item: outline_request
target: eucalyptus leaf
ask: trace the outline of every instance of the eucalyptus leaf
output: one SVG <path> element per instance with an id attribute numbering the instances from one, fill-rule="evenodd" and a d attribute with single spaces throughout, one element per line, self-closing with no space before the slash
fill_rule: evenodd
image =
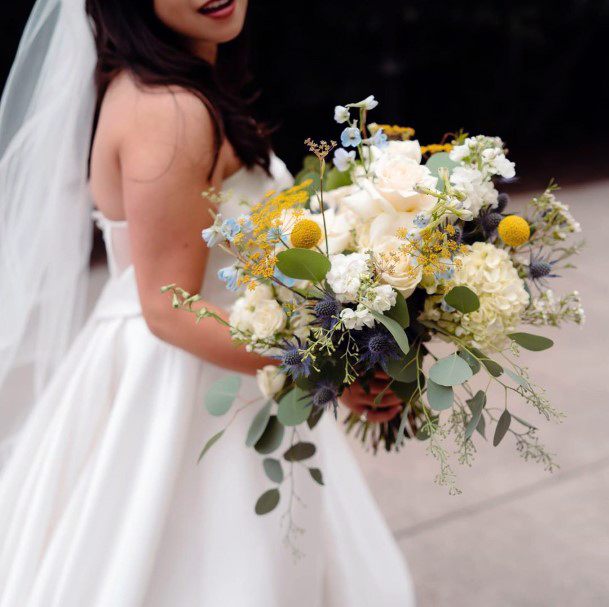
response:
<path id="1" fill-rule="evenodd" d="M 392 308 L 385 312 L 386 316 L 396 321 L 401 327 L 406 328 L 409 326 L 410 322 L 409 312 L 407 303 L 404 297 L 400 292 L 396 291 L 396 302 Z"/>
<path id="2" fill-rule="evenodd" d="M 278 420 L 276 416 L 272 415 L 269 419 L 266 427 L 262 435 L 255 445 L 255 450 L 259 453 L 265 455 L 269 454 L 276 450 L 280 445 L 283 439 L 284 433 L 284 427 Z"/>
<path id="3" fill-rule="evenodd" d="M 280 492 L 276 487 L 267 491 L 260 496 L 255 505 L 255 511 L 257 515 L 263 515 L 268 513 L 275 509 L 279 503 L 280 499 Z"/>
<path id="4" fill-rule="evenodd" d="M 270 480 L 279 484 L 283 481 L 284 477 L 283 469 L 280 461 L 276 459 L 272 458 L 265 458 L 263 461 L 263 467 L 266 475 Z"/>
<path id="5" fill-rule="evenodd" d="M 459 166 L 459 163 L 451 159 L 448 153 L 444 152 L 440 152 L 430 156 L 426 164 L 427 167 L 434 176 L 438 177 L 440 168 L 446 168 L 450 173 L 455 167 Z M 441 186 L 440 182 L 438 185 Z"/>
<path id="6" fill-rule="evenodd" d="M 315 454 L 316 450 L 315 445 L 309 442 L 299 442 L 290 447 L 283 455 L 284 459 L 290 462 L 302 461 L 311 457 Z"/>
<path id="7" fill-rule="evenodd" d="M 466 286 L 455 286 L 444 297 L 444 301 L 453 308 L 462 313 L 470 313 L 479 309 L 480 305 L 479 299 L 476 293 Z"/>
<path id="8" fill-rule="evenodd" d="M 485 432 L 486 424 L 485 419 L 483 415 L 480 416 L 479 422 L 476 428 L 476 431 L 486 440 Z"/>
<path id="9" fill-rule="evenodd" d="M 307 421 L 307 425 L 311 430 L 315 427 L 322 417 L 324 412 L 324 407 L 313 407 L 311 414 L 306 421 Z"/>
<path id="10" fill-rule="evenodd" d="M 306 421 L 312 411 L 312 407 L 310 395 L 305 392 L 297 386 L 296 386 L 279 400 L 277 416 L 280 422 L 287 427 L 296 426 Z"/>
<path id="11" fill-rule="evenodd" d="M 246 442 L 246 446 L 251 447 L 255 445 L 261 437 L 269 421 L 272 402 L 268 401 L 257 413 L 252 421 L 247 433 Z"/>
<path id="12" fill-rule="evenodd" d="M 222 377 L 211 385 L 205 397 L 205 407 L 210 414 L 216 416 L 221 416 L 228 412 L 235 400 L 241 386 L 241 376 L 236 374 L 228 375 Z"/>
<path id="13" fill-rule="evenodd" d="M 507 409 L 505 409 L 499 419 L 495 431 L 493 441 L 493 446 L 498 446 L 502 440 L 509 429 L 511 421 L 511 415 Z"/>
<path id="14" fill-rule="evenodd" d="M 552 347 L 554 342 L 551 339 L 541 336 L 523 332 L 509 333 L 508 337 L 524 348 L 531 351 L 542 351 Z"/>
<path id="15" fill-rule="evenodd" d="M 419 365 L 417 363 L 417 349 L 411 348 L 405 357 L 391 360 L 387 363 L 386 370 L 387 374 L 394 379 L 401 382 L 409 383 L 416 380 Z"/>
<path id="16" fill-rule="evenodd" d="M 471 398 L 466 401 L 472 413 L 472 416 L 467 424 L 465 434 L 466 438 L 470 438 L 472 435 L 475 429 L 477 429 L 482 418 L 482 413 L 483 409 L 486 404 L 486 393 L 480 390 Z"/>
<path id="17" fill-rule="evenodd" d="M 507 375 L 518 384 L 524 387 L 528 386 L 529 385 L 527 380 L 509 369 L 505 368 L 503 372 Z"/>
<path id="18" fill-rule="evenodd" d="M 472 355 L 469 351 L 465 350 L 459 350 L 458 355 L 466 361 L 470 367 L 474 376 L 476 374 L 481 370 L 481 364 L 476 357 Z"/>
<path id="19" fill-rule="evenodd" d="M 431 378 L 427 385 L 427 397 L 430 407 L 435 410 L 438 411 L 446 410 L 452 406 L 454 398 L 453 388 L 449 386 L 446 386 L 435 383 Z"/>
<path id="20" fill-rule="evenodd" d="M 470 379 L 473 374 L 469 365 L 460 357 L 456 353 L 436 362 L 430 369 L 429 376 L 434 382 L 443 386 L 450 386 L 459 385 Z"/>
<path id="21" fill-rule="evenodd" d="M 308 468 L 309 472 L 314 481 L 323 486 L 324 484 L 323 479 L 323 475 L 320 469 L 316 468 Z"/>
<path id="22" fill-rule="evenodd" d="M 323 254 L 309 249 L 299 248 L 293 248 L 280 252 L 277 256 L 277 267 L 282 273 L 291 278 L 307 280 L 318 283 L 322 282 L 331 266 L 330 260 Z"/>
<path id="23" fill-rule="evenodd" d="M 395 320 L 375 311 L 371 311 L 372 316 L 380 323 L 384 325 L 389 331 L 404 354 L 408 354 L 410 348 L 405 331 L 401 325 Z"/>
<path id="24" fill-rule="evenodd" d="M 410 402 L 412 398 L 418 391 L 419 387 L 416 381 L 407 383 L 402 382 L 394 381 L 391 386 L 391 390 L 400 398 L 406 403 Z M 422 375 L 421 380 L 421 390 L 423 390 L 425 383 L 425 379 Z"/>
<path id="25" fill-rule="evenodd" d="M 209 449 L 221 438 L 224 433 L 224 429 L 215 434 L 207 441 L 202 450 L 198 458 L 199 463 Z"/>
<path id="26" fill-rule="evenodd" d="M 537 427 L 528 422 L 527 421 L 512 413 L 511 415 L 513 419 L 514 419 L 521 424 L 533 430 L 537 430 Z"/>
<path id="27" fill-rule="evenodd" d="M 479 361 L 483 364 L 488 372 L 494 377 L 499 377 L 503 372 L 503 367 L 490 358 L 485 354 L 479 350 L 473 347 L 468 347 L 468 349 L 473 355 L 477 357 Z"/>
<path id="28" fill-rule="evenodd" d="M 324 191 L 330 191 L 336 189 L 340 187 L 347 186 L 352 184 L 351 176 L 349 171 L 340 172 L 336 167 L 332 167 L 326 174 L 324 180 Z"/>

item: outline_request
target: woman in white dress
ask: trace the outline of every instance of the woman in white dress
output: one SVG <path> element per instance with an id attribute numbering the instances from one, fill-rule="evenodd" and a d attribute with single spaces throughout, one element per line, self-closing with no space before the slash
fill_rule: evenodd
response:
<path id="1" fill-rule="evenodd" d="M 243 411 L 200 465 L 195 464 L 203 442 L 224 424 L 201 407 L 206 388 L 228 368 L 244 374 L 242 393 L 249 398 L 258 391 L 252 375 L 268 360 L 232 346 L 227 330 L 210 320 L 195 327 L 191 315 L 172 310 L 158 287 L 173 281 L 194 292 L 201 286 L 205 303 L 224 315 L 232 296 L 214 276 L 227 261 L 217 249 L 208 254 L 199 236 L 210 221 L 209 204 L 200 194 L 212 187 L 224 191 L 223 216 L 240 214 L 239 202 L 289 185 L 292 179 L 282 162 L 270 153 L 266 140 L 234 92 L 240 73 L 221 67 L 235 50 L 246 13 L 246 0 L 88 0 L 89 23 L 84 0 L 39 0 L 25 34 L 0 111 L 0 184 L 2 188 L 2 263 L 0 270 L 4 316 L 0 330 L 3 365 L 0 376 L 3 436 L 19 431 L 12 443 L 4 441 L 6 463 L 0 477 L 0 607 L 368 607 L 413 606 L 412 586 L 398 550 L 361 477 L 340 429 L 329 415 L 314 429 L 318 463 L 326 475 L 324 488 L 296 469 L 293 480 L 299 499 L 282 524 L 282 508 L 265 517 L 256 517 L 252 505 L 269 484 L 256 457 L 243 444 L 253 412 Z M 88 149 L 94 117 L 96 55 L 90 25 L 97 32 L 97 82 L 101 99 L 90 161 L 90 185 L 107 248 L 110 278 L 88 321 L 67 348 L 78 318 L 90 226 L 87 186 Z M 32 412 L 21 429 L 17 414 L 27 403 L 19 400 L 26 372 L 30 374 Z M 295 561 L 283 540 L 290 523 L 305 531 L 291 536 L 302 557 Z M 356 410 L 366 398 L 356 392 L 348 401 Z"/>

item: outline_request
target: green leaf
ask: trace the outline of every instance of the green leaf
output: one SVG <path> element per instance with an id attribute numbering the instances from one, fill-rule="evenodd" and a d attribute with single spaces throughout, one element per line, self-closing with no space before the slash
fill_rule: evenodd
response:
<path id="1" fill-rule="evenodd" d="M 480 416 L 479 422 L 476 428 L 476 430 L 486 441 L 485 430 L 486 424 L 484 416 Z"/>
<path id="2" fill-rule="evenodd" d="M 268 423 L 262 435 L 255 445 L 255 450 L 259 453 L 265 455 L 269 454 L 276 450 L 280 445 L 283 439 L 284 433 L 284 427 L 278 420 L 276 416 L 272 415 L 269 419 Z"/>
<path id="3" fill-rule="evenodd" d="M 473 375 L 475 375 L 479 372 L 481 368 L 481 364 L 476 357 L 466 350 L 459 350 L 458 355 L 466 361 L 470 367 L 472 371 Z"/>
<path id="4" fill-rule="evenodd" d="M 311 414 L 307 420 L 307 425 L 311 430 L 315 427 L 322 417 L 324 412 L 324 407 L 314 407 Z"/>
<path id="5" fill-rule="evenodd" d="M 388 362 L 386 370 L 389 376 L 398 381 L 406 383 L 412 382 L 416 380 L 418 368 L 416 358 L 417 354 L 416 349 L 411 349 L 405 357 L 401 359 L 393 359 Z"/>
<path id="6" fill-rule="evenodd" d="M 317 468 L 309 468 L 309 472 L 314 481 L 323 486 L 324 484 L 323 480 L 323 476 L 321 470 Z"/>
<path id="7" fill-rule="evenodd" d="M 501 441 L 507 432 L 510 426 L 511 420 L 511 415 L 507 409 L 505 409 L 499 419 L 495 431 L 493 441 L 493 446 L 498 446 Z"/>
<path id="8" fill-rule="evenodd" d="M 454 398 L 453 387 L 441 385 L 430 379 L 427 385 L 427 397 L 430 407 L 435 410 L 438 411 L 446 410 L 452 406 Z"/>
<path id="9" fill-rule="evenodd" d="M 278 410 L 277 415 L 280 422 L 285 426 L 296 426 L 306 421 L 312 411 L 311 396 L 296 386 L 281 398 L 278 404 Z"/>
<path id="10" fill-rule="evenodd" d="M 276 459 L 272 458 L 265 458 L 263 461 L 263 467 L 266 475 L 270 480 L 279 484 L 283 481 L 284 477 L 283 469 L 280 461 Z"/>
<path id="11" fill-rule="evenodd" d="M 525 387 L 529 385 L 527 380 L 519 375 L 513 372 L 509 369 L 504 369 L 504 373 L 506 374 L 517 383 L 522 386 Z"/>
<path id="12" fill-rule="evenodd" d="M 519 417 L 512 413 L 511 415 L 513 419 L 514 419 L 521 424 L 531 429 L 536 430 L 537 430 L 537 427 L 531 424 L 525 420 Z"/>
<path id="13" fill-rule="evenodd" d="M 386 327 L 394 338 L 401 350 L 407 355 L 410 349 L 408 339 L 404 330 L 400 324 L 395 320 L 375 311 L 371 311 L 372 316 L 380 323 Z"/>
<path id="14" fill-rule="evenodd" d="M 309 280 L 316 283 L 322 282 L 331 266 L 330 260 L 323 254 L 312 250 L 301 248 L 293 248 L 280 252 L 277 256 L 277 267 L 282 273 L 291 278 Z"/>
<path id="15" fill-rule="evenodd" d="M 200 462 L 209 449 L 221 438 L 224 432 L 224 429 L 215 434 L 207 441 L 202 450 L 199 456 L 197 461 Z"/>
<path id="16" fill-rule="evenodd" d="M 406 328 L 409 326 L 410 322 L 408 306 L 404 297 L 400 292 L 396 291 L 396 302 L 392 308 L 388 310 L 385 314 L 397 322 L 401 327 Z"/>
<path id="17" fill-rule="evenodd" d="M 266 514 L 270 512 L 276 508 L 280 500 L 280 492 L 276 487 L 267 491 L 260 496 L 255 505 L 255 511 L 257 515 L 262 515 Z"/>
<path id="18" fill-rule="evenodd" d="M 414 394 L 418 392 L 418 386 L 416 381 L 407 383 L 394 381 L 391 386 L 391 390 L 400 398 L 406 403 L 410 402 Z M 422 382 L 421 389 L 425 388 L 424 387 L 424 382 Z M 424 377 L 421 378 L 424 380 Z"/>
<path id="19" fill-rule="evenodd" d="M 434 382 L 443 386 L 450 386 L 459 385 L 470 379 L 473 375 L 470 366 L 460 357 L 456 353 L 436 362 L 430 369 L 429 376 Z"/>
<path id="20" fill-rule="evenodd" d="M 494 377 L 499 377 L 503 373 L 503 369 L 501 366 L 478 349 L 472 347 L 468 347 L 468 349 L 472 354 L 478 358 L 480 362 L 484 365 L 488 372 Z"/>
<path id="21" fill-rule="evenodd" d="M 444 168 L 448 169 L 449 173 L 457 166 L 460 164 L 450 159 L 449 154 L 445 152 L 440 152 L 430 156 L 426 164 L 427 167 L 434 176 L 439 177 L 439 168 Z M 438 178 L 437 190 L 443 191 L 444 187 L 442 181 Z"/>
<path id="22" fill-rule="evenodd" d="M 508 337 L 524 348 L 531 351 L 542 351 L 552 347 L 554 342 L 551 339 L 541 336 L 523 332 L 509 333 Z"/>
<path id="23" fill-rule="evenodd" d="M 205 397 L 205 406 L 207 410 L 211 415 L 218 416 L 224 415 L 230 408 L 234 402 L 241 386 L 241 375 L 234 374 L 222 377 L 211 385 Z"/>
<path id="24" fill-rule="evenodd" d="M 480 390 L 471 398 L 466 401 L 472 413 L 472 416 L 467 425 L 465 433 L 466 438 L 470 438 L 475 430 L 480 426 L 480 420 L 483 420 L 482 413 L 483 409 L 486 404 L 486 393 Z M 482 434 L 484 437 L 484 422 L 482 422 Z"/>
<path id="25" fill-rule="evenodd" d="M 290 447 L 283 455 L 284 459 L 291 462 L 301 461 L 307 459 L 311 457 L 315 454 L 316 450 L 315 445 L 309 442 L 299 442 Z"/>
<path id="26" fill-rule="evenodd" d="M 479 309 L 480 305 L 479 299 L 476 293 L 466 286 L 455 286 L 444 297 L 444 301 L 449 305 L 464 314 L 473 312 Z"/>
<path id="27" fill-rule="evenodd" d="M 256 444 L 261 437 L 269 421 L 272 402 L 268 401 L 265 406 L 260 409 L 254 418 L 247 433 L 246 442 L 246 446 L 251 447 Z"/>
<path id="28" fill-rule="evenodd" d="M 324 191 L 330 191 L 336 189 L 340 187 L 351 185 L 352 181 L 349 171 L 340 172 L 335 166 L 326 172 L 324 179 Z"/>

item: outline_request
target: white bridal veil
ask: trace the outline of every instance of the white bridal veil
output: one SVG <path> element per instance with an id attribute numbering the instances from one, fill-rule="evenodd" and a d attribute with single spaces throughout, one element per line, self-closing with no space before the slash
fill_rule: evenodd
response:
<path id="1" fill-rule="evenodd" d="M 36 398 L 51 376 L 83 320 L 91 239 L 91 205 L 87 181 L 89 148 L 95 101 L 94 72 L 97 55 L 83 0 L 38 0 L 27 24 L 0 104 L 0 465 L 10 446 L 10 439 L 18 430 Z"/>

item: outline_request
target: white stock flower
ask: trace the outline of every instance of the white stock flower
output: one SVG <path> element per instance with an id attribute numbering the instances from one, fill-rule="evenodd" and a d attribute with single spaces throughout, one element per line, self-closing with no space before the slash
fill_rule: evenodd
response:
<path id="1" fill-rule="evenodd" d="M 337 105 L 334 110 L 334 119 L 337 123 L 341 124 L 346 122 L 350 119 L 350 114 L 349 109 L 343 106 Z"/>
<path id="2" fill-rule="evenodd" d="M 369 272 L 368 265 L 368 257 L 363 254 L 355 253 L 350 255 L 339 254 L 331 256 L 331 268 L 326 276 L 327 282 L 334 292 L 338 300 L 342 302 L 356 302 L 362 278 Z"/>
<path id="3" fill-rule="evenodd" d="M 487 164 L 489 172 L 507 179 L 513 178 L 515 175 L 515 163 L 507 159 L 502 148 L 489 148 L 482 151 L 482 159 Z"/>
<path id="4" fill-rule="evenodd" d="M 260 392 L 267 398 L 273 398 L 283 387 L 286 380 L 286 376 L 277 365 L 266 365 L 265 367 L 257 370 L 256 379 Z"/>
<path id="5" fill-rule="evenodd" d="M 466 197 L 463 201 L 463 207 L 471 212 L 475 218 L 484 206 L 490 205 L 494 207 L 497 205 L 498 193 L 492 181 L 485 179 L 483 174 L 478 169 L 467 166 L 459 166 L 455 167 L 450 177 L 450 181 L 458 191 L 462 192 Z"/>
<path id="6" fill-rule="evenodd" d="M 381 313 L 390 309 L 395 305 L 397 296 L 396 292 L 391 286 L 384 284 L 372 288 L 367 291 L 364 298 L 363 303 L 370 310 Z"/>
<path id="7" fill-rule="evenodd" d="M 341 311 L 340 316 L 344 327 L 349 330 L 361 330 L 364 326 L 371 327 L 374 325 L 374 318 L 367 308 L 360 304 L 357 306 L 356 310 L 349 308 L 345 308 Z"/>

